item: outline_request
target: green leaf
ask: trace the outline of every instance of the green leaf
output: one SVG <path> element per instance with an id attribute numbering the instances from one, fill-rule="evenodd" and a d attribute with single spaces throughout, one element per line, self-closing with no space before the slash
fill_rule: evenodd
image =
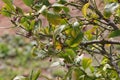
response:
<path id="1" fill-rule="evenodd" d="M 34 0 L 23 0 L 23 1 L 27 6 L 31 6 L 33 4 Z"/>
<path id="2" fill-rule="evenodd" d="M 106 3 L 118 2 L 118 0 L 103 0 L 105 4 Z"/>
<path id="3" fill-rule="evenodd" d="M 114 30 L 116 31 L 112 31 L 109 35 L 109 38 L 113 37 L 117 37 L 120 36 L 120 30 Z"/>
<path id="4" fill-rule="evenodd" d="M 54 35 L 55 37 L 61 33 L 64 29 L 66 26 L 67 25 L 60 25 L 59 27 L 55 29 Z"/>
<path id="5" fill-rule="evenodd" d="M 96 69 L 92 66 L 90 66 L 90 70 L 93 74 L 95 70 Z"/>
<path id="6" fill-rule="evenodd" d="M 82 62 L 81 64 L 84 69 L 84 70 L 88 68 L 88 66 L 89 68 L 92 62 L 92 59 L 88 58 L 84 58 L 83 57 Z"/>
<path id="7" fill-rule="evenodd" d="M 29 31 L 30 29 L 30 23 L 27 21 L 26 21 L 23 23 L 21 24 L 23 25 L 25 29 Z"/>
<path id="8" fill-rule="evenodd" d="M 11 9 L 11 10 L 15 10 L 14 9 L 12 2 L 14 0 L 1 0 L 8 5 Z"/>
<path id="9" fill-rule="evenodd" d="M 70 11 L 68 7 L 63 7 L 64 12 L 68 13 Z"/>
<path id="10" fill-rule="evenodd" d="M 56 12 L 59 12 L 63 9 L 66 13 L 69 12 L 69 8 L 61 4 L 56 3 L 52 5 L 52 6 Z"/>
<path id="11" fill-rule="evenodd" d="M 54 7 L 64 7 L 64 5 L 56 3 L 55 3 L 51 6 Z"/>
<path id="12" fill-rule="evenodd" d="M 37 80 L 38 79 L 41 72 L 39 69 L 36 73 L 35 72 L 32 80 Z"/>
<path id="13" fill-rule="evenodd" d="M 117 3 L 111 3 L 107 4 L 104 8 L 104 16 L 107 18 L 109 18 L 112 14 L 119 6 L 119 4 Z"/>
<path id="14" fill-rule="evenodd" d="M 42 20 L 40 19 L 36 21 L 35 24 L 35 29 L 37 30 L 41 28 L 42 24 Z"/>
<path id="15" fill-rule="evenodd" d="M 104 16 L 105 18 L 109 18 L 112 14 L 113 13 L 109 12 L 104 11 Z"/>
<path id="16" fill-rule="evenodd" d="M 67 1 L 65 0 L 58 0 L 58 3 L 63 4 L 67 3 Z"/>
<path id="17" fill-rule="evenodd" d="M 70 46 L 73 47 L 77 47 L 79 45 L 83 38 L 84 34 L 80 31 L 76 37 L 77 38 L 74 38 L 71 42 Z"/>
<path id="18" fill-rule="evenodd" d="M 33 30 L 33 29 L 35 26 L 35 20 L 33 20 L 30 22 L 30 26 L 29 30 Z"/>
<path id="19" fill-rule="evenodd" d="M 87 10 L 90 4 L 88 3 L 86 3 L 82 8 L 82 12 L 85 18 L 87 15 Z"/>
<path id="20" fill-rule="evenodd" d="M 79 67 L 77 67 L 73 70 L 72 71 L 72 80 L 84 80 L 80 78 L 82 77 L 80 76 L 84 75 L 84 73 Z"/>
<path id="21" fill-rule="evenodd" d="M 51 24 L 55 25 L 59 25 L 61 22 L 61 18 L 59 14 L 52 12 L 48 11 L 44 11 L 43 14 Z"/>
<path id="22" fill-rule="evenodd" d="M 44 4 L 39 11 L 38 10 L 37 14 L 44 12 L 47 8 Z"/>
<path id="23" fill-rule="evenodd" d="M 32 70 L 29 76 L 29 80 L 32 80 L 33 76 L 33 70 Z"/>
<path id="24" fill-rule="evenodd" d="M 3 16 L 11 17 L 11 13 L 7 12 L 9 11 L 4 8 L 2 8 L 0 12 L 0 14 L 5 15 Z"/>
<path id="25" fill-rule="evenodd" d="M 48 6 L 50 5 L 50 4 L 49 0 L 39 0 L 41 4 Z"/>
<path id="26" fill-rule="evenodd" d="M 101 62 L 102 66 L 104 64 L 107 64 L 109 62 L 108 58 L 104 57 L 103 58 Z"/>
<path id="27" fill-rule="evenodd" d="M 75 50 L 69 49 L 65 49 L 65 52 L 61 52 L 59 55 L 59 57 L 64 58 L 66 62 L 70 63 L 73 62 L 76 55 L 77 54 L 73 51 Z"/>
<path id="28" fill-rule="evenodd" d="M 23 14 L 23 10 L 19 7 L 16 7 L 16 12 L 19 14 Z"/>

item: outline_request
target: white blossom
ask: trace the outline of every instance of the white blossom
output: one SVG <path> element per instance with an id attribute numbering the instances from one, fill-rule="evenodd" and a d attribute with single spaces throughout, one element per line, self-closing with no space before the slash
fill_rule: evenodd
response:
<path id="1" fill-rule="evenodd" d="M 22 80 L 26 78 L 23 76 L 17 76 L 12 80 Z"/>
<path id="2" fill-rule="evenodd" d="M 78 63 L 83 59 L 84 55 L 85 54 L 82 54 L 79 56 L 80 55 L 76 56 L 75 61 L 75 63 Z"/>

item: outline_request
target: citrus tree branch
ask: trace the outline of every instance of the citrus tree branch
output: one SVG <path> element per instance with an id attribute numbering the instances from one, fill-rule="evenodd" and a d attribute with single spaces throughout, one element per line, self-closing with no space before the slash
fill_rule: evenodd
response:
<path id="1" fill-rule="evenodd" d="M 120 45 L 120 41 L 114 40 L 107 40 L 101 39 L 103 40 L 96 40 L 83 42 L 80 43 L 80 46 L 86 46 L 94 44 L 115 44 Z"/>

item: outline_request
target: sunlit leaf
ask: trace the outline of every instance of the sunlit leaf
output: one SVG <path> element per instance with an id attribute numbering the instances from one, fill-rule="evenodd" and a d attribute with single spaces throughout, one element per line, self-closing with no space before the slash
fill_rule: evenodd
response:
<path id="1" fill-rule="evenodd" d="M 107 4 L 104 8 L 104 16 L 107 18 L 109 18 L 114 11 L 119 7 L 119 4 L 117 3 L 111 3 Z"/>
<path id="2" fill-rule="evenodd" d="M 114 30 L 116 31 L 112 31 L 109 35 L 109 38 L 116 37 L 120 36 L 120 30 Z"/>
<path id="3" fill-rule="evenodd" d="M 39 11 L 38 10 L 37 14 L 41 13 L 48 8 L 44 5 L 43 5 Z"/>
<path id="4" fill-rule="evenodd" d="M 57 27 L 55 31 L 54 30 L 54 35 L 55 37 L 61 33 L 64 29 L 66 26 L 67 25 L 60 25 L 59 27 L 58 25 L 58 29 Z"/>
<path id="5" fill-rule="evenodd" d="M 35 27 L 36 31 L 38 28 L 39 30 L 42 25 L 42 20 L 40 19 L 36 21 L 35 23 Z"/>
<path id="6" fill-rule="evenodd" d="M 5 15 L 3 16 L 11 17 L 11 13 L 10 13 L 4 8 L 2 8 L 0 14 Z"/>
<path id="7" fill-rule="evenodd" d="M 50 5 L 50 4 L 49 0 L 39 0 L 41 4 L 48 6 Z"/>
<path id="8" fill-rule="evenodd" d="M 58 0 L 58 3 L 63 4 L 67 3 L 67 0 Z"/>
<path id="9" fill-rule="evenodd" d="M 55 3 L 51 6 L 53 7 L 55 11 L 60 12 L 62 10 L 64 10 L 66 13 L 69 12 L 69 8 L 61 4 Z"/>
<path id="10" fill-rule="evenodd" d="M 78 32 L 80 33 L 76 36 L 76 38 L 72 40 L 70 46 L 73 47 L 77 47 L 79 45 L 83 38 L 84 34 L 82 32 Z"/>
<path id="11" fill-rule="evenodd" d="M 64 5 L 56 3 L 55 3 L 51 6 L 54 7 L 64 7 Z"/>
<path id="12" fill-rule="evenodd" d="M 23 14 L 23 10 L 19 7 L 16 7 L 16 12 L 19 14 Z"/>
<path id="13" fill-rule="evenodd" d="M 82 13 L 86 18 L 87 14 L 87 10 L 90 4 L 88 3 L 86 3 L 82 8 Z"/>
<path id="14" fill-rule="evenodd" d="M 43 14 L 51 24 L 55 25 L 59 25 L 61 22 L 61 18 L 59 14 L 53 12 L 47 11 L 43 13 Z"/>
<path id="15" fill-rule="evenodd" d="M 32 6 L 34 0 L 23 0 L 24 3 L 28 6 Z"/>
<path id="16" fill-rule="evenodd" d="M 59 57 L 63 58 L 65 61 L 69 62 L 73 62 L 76 55 L 76 52 L 75 54 L 74 50 L 68 48 L 66 49 L 65 50 L 65 51 L 59 54 Z"/>
<path id="17" fill-rule="evenodd" d="M 11 10 L 15 10 L 14 9 L 12 1 L 14 0 L 1 0 L 8 5 L 11 9 Z"/>
<path id="18" fill-rule="evenodd" d="M 82 66 L 85 70 L 86 69 L 91 65 L 92 61 L 92 59 L 88 58 L 83 58 L 82 61 Z"/>
<path id="19" fill-rule="evenodd" d="M 35 72 L 32 80 L 37 80 L 38 79 L 41 72 L 39 69 L 36 73 Z"/>
<path id="20" fill-rule="evenodd" d="M 58 42 L 56 42 L 55 47 L 56 45 L 56 50 L 61 50 L 62 48 L 62 44 L 61 44 Z"/>

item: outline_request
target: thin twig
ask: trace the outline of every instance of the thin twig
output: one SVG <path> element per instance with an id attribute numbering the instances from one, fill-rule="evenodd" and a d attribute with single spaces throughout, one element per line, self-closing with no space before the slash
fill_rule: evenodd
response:
<path id="1" fill-rule="evenodd" d="M 115 44 L 120 45 L 120 41 L 114 40 L 107 40 L 101 39 L 103 40 L 98 40 L 88 41 L 84 42 L 86 41 L 80 43 L 80 46 L 85 46 L 95 44 Z"/>

